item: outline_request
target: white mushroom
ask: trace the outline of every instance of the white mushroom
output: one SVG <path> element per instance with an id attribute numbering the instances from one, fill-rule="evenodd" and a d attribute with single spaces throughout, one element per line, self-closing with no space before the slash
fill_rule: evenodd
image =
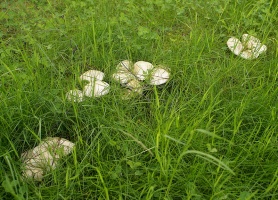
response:
<path id="1" fill-rule="evenodd" d="M 131 70 L 132 66 L 132 62 L 128 60 L 124 60 L 120 62 L 117 66 L 117 72 L 122 72 L 131 71 L 132 69 Z"/>
<path id="2" fill-rule="evenodd" d="M 139 81 L 135 79 L 133 80 L 132 80 L 126 84 L 126 87 L 134 92 L 139 93 L 137 94 L 142 94 L 143 90 L 143 88 Z"/>
<path id="3" fill-rule="evenodd" d="M 23 153 L 22 153 L 21 157 L 23 162 L 23 176 L 27 178 L 33 178 L 34 180 L 41 181 L 44 173 L 46 171 L 52 170 L 56 168 L 58 160 L 63 156 L 68 155 L 72 150 L 75 144 L 65 139 L 56 137 L 48 137 L 46 139 L 33 149 L 30 150 Z"/>
<path id="4" fill-rule="evenodd" d="M 255 36 L 252 36 L 248 34 L 243 34 L 242 37 L 242 41 L 246 47 L 246 48 L 251 49 L 258 47 L 256 46 L 261 46 L 261 43 L 259 39 L 254 37 Z"/>
<path id="5" fill-rule="evenodd" d="M 169 72 L 162 68 L 156 68 L 152 71 L 150 79 L 150 85 L 160 85 L 166 83 L 168 81 L 170 74 Z"/>
<path id="6" fill-rule="evenodd" d="M 227 41 L 227 45 L 232 52 L 237 55 L 245 59 L 252 59 L 256 58 L 262 53 L 266 51 L 267 49 L 266 45 L 262 45 L 259 39 L 255 37 L 248 34 L 243 34 L 242 37 L 242 44 L 239 40 L 239 39 L 233 37 L 231 38 Z"/>
<path id="7" fill-rule="evenodd" d="M 134 70 L 133 68 L 134 73 L 140 81 L 141 80 L 145 80 L 145 79 L 148 75 L 149 71 L 153 69 L 153 65 L 151 63 L 144 61 L 139 61 L 134 64 Z"/>
<path id="8" fill-rule="evenodd" d="M 104 95 L 108 93 L 109 91 L 109 84 L 103 81 L 97 80 L 94 81 L 89 83 L 90 84 L 85 85 L 84 89 L 83 92 L 84 90 L 84 95 L 90 97 L 99 97 Z"/>
<path id="9" fill-rule="evenodd" d="M 250 50 L 244 50 L 246 51 L 242 51 L 240 55 L 240 57 L 244 58 L 245 59 L 250 59 L 255 58 L 253 52 Z"/>
<path id="10" fill-rule="evenodd" d="M 120 82 L 121 84 L 125 84 L 132 79 L 134 79 L 134 76 L 129 72 L 125 72 L 121 71 L 123 72 L 117 72 L 112 75 L 112 76 L 115 80 Z"/>
<path id="11" fill-rule="evenodd" d="M 83 96 L 84 98 L 83 92 L 81 90 L 73 89 L 75 90 L 71 90 L 66 93 L 66 98 L 70 101 L 79 102 L 83 101 Z"/>
<path id="12" fill-rule="evenodd" d="M 239 55 L 244 48 L 242 44 L 239 39 L 235 38 L 236 37 L 232 37 L 228 39 L 227 44 L 228 48 L 236 55 Z"/>
<path id="13" fill-rule="evenodd" d="M 93 82 L 95 80 L 103 80 L 104 76 L 104 73 L 100 71 L 96 70 L 90 70 L 86 72 L 81 75 L 80 78 L 81 80 L 85 80 L 91 82 Z"/>
<path id="14" fill-rule="evenodd" d="M 131 68 L 132 62 L 128 60 L 123 60 L 125 61 L 121 61 L 117 66 L 116 71 L 112 76 L 114 80 L 115 78 L 115 80 L 120 82 L 121 84 L 125 84 L 130 81 L 130 80 L 135 78 L 136 77 L 132 74 L 132 70 Z"/>

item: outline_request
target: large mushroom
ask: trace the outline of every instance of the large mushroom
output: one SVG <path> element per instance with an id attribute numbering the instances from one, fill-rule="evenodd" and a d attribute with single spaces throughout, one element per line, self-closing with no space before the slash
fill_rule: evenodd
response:
<path id="1" fill-rule="evenodd" d="M 23 163 L 23 177 L 28 178 L 32 178 L 37 181 L 41 181 L 45 172 L 51 170 L 55 169 L 60 158 L 69 154 L 70 154 L 75 144 L 63 138 L 55 137 L 48 137 L 37 146 L 36 147 L 21 154 L 21 156 Z"/>

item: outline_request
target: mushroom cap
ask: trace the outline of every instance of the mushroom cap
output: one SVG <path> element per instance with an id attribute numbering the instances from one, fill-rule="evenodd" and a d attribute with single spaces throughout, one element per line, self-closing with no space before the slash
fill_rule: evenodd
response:
<path id="1" fill-rule="evenodd" d="M 259 55 L 260 54 L 264 52 L 266 52 L 267 48 L 267 46 L 265 45 L 260 45 L 262 44 L 258 45 L 252 49 L 253 52 Z"/>
<path id="2" fill-rule="evenodd" d="M 248 34 L 243 34 L 242 37 L 242 41 L 247 48 L 250 49 L 256 48 L 257 46 L 261 46 L 261 43 L 259 39 L 255 37 Z"/>
<path id="3" fill-rule="evenodd" d="M 124 60 L 122 61 L 118 64 L 116 70 L 117 68 L 117 72 L 123 72 L 130 71 L 132 66 L 132 62 L 128 60 Z"/>
<path id="4" fill-rule="evenodd" d="M 125 84 L 132 79 L 134 79 L 134 75 L 132 73 L 132 68 L 131 70 L 132 62 L 128 60 L 123 60 L 125 61 L 121 61 L 117 66 L 116 71 L 112 76 L 112 78 L 116 80 L 117 82 L 118 80 L 121 84 Z"/>
<path id="5" fill-rule="evenodd" d="M 115 79 L 115 80 L 120 82 L 121 84 L 125 84 L 130 81 L 130 80 L 134 78 L 134 77 L 130 72 L 126 71 L 120 71 L 122 72 L 117 72 L 112 75 L 113 79 Z"/>
<path id="6" fill-rule="evenodd" d="M 148 75 L 149 71 L 153 69 L 153 65 L 151 63 L 144 61 L 139 61 L 134 64 L 134 67 L 133 71 L 135 75 L 136 75 L 139 80 L 145 80 L 147 75 Z"/>
<path id="7" fill-rule="evenodd" d="M 98 80 L 94 80 L 96 81 L 91 82 L 85 86 L 83 92 L 84 90 L 84 95 L 90 97 L 99 97 L 104 95 L 108 93 L 109 91 L 109 84 L 103 81 Z"/>
<path id="8" fill-rule="evenodd" d="M 126 87 L 134 92 L 139 93 L 137 94 L 142 94 L 143 90 L 143 88 L 139 81 L 135 79 L 134 79 L 130 81 L 126 84 Z"/>
<path id="9" fill-rule="evenodd" d="M 43 171 L 44 173 L 43 169 L 30 166 L 28 166 L 24 169 L 23 174 L 23 176 L 27 178 L 32 178 L 37 181 L 42 181 L 43 175 Z"/>
<path id="10" fill-rule="evenodd" d="M 79 102 L 83 101 L 83 96 L 84 98 L 83 92 L 81 90 L 73 89 L 75 90 L 71 90 L 66 93 L 66 98 L 70 101 Z"/>
<path id="11" fill-rule="evenodd" d="M 54 169 L 56 168 L 58 160 L 63 156 L 68 155 L 72 150 L 75 144 L 65 139 L 57 137 L 48 137 L 36 147 L 21 154 L 22 161 L 24 166 L 23 171 L 23 176 L 27 178 L 32 178 L 38 181 L 42 179 L 44 171 Z"/>
<path id="12" fill-rule="evenodd" d="M 244 48 L 243 44 L 240 41 L 240 40 L 234 37 L 232 37 L 228 39 L 227 44 L 228 48 L 236 55 L 239 55 Z"/>
<path id="13" fill-rule="evenodd" d="M 162 68 L 156 68 L 152 71 L 150 79 L 150 85 L 160 85 L 166 83 L 168 81 L 170 74 L 169 72 Z"/>
<path id="14" fill-rule="evenodd" d="M 91 82 L 95 80 L 95 79 L 98 80 L 103 80 L 104 76 L 104 73 L 100 71 L 96 70 L 90 70 L 88 71 L 87 71 L 80 76 L 81 81 L 82 80 L 85 80 Z"/>
<path id="15" fill-rule="evenodd" d="M 256 58 L 253 56 L 255 56 L 252 51 L 253 50 L 244 50 L 246 51 L 242 51 L 240 55 L 240 57 L 244 58 L 245 59 L 251 59 Z"/>

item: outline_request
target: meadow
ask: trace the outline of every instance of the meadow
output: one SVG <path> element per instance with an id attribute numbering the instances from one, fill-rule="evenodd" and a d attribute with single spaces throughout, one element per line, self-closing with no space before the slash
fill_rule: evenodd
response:
<path id="1" fill-rule="evenodd" d="M 260 199 L 273 200 L 278 199 L 278 105 L 278 6 L 275 0 L 145 0 L 81 0 L 1 0 L 0 6 L 0 199 L 125 199 L 130 200 L 146 199 L 239 200 Z M 149 86 L 144 89 L 143 95 L 126 100 L 122 99 L 121 93 L 122 87 L 110 78 L 119 62 L 129 59 L 135 62 L 141 60 L 169 67 L 171 74 L 169 81 L 162 86 Z M 73 152 L 59 161 L 59 166 L 54 170 L 46 172 L 41 182 L 22 178 L 21 153 L 36 146 L 46 137 L 63 137 L 75 143 Z M 78 77 L 90 68 L 103 71 L 105 76 L 104 80 L 110 84 L 110 91 L 107 95 L 97 98 L 87 98 L 81 102 L 67 101 L 65 94 L 72 89 L 85 87 Z M 247 60 L 233 54 L 226 45 L 227 40 L 232 36 L 240 38 L 245 32 L 260 39 L 267 47 L 267 51 L 256 59 Z"/>

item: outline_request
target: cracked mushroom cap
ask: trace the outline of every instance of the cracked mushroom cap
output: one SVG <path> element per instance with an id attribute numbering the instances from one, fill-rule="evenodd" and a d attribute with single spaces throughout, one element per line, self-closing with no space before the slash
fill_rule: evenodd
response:
<path id="1" fill-rule="evenodd" d="M 63 156 L 68 155 L 72 150 L 75 144 L 65 139 L 57 137 L 48 137 L 37 146 L 36 147 L 21 154 L 21 156 L 23 163 L 23 176 L 26 178 L 32 178 L 37 181 L 41 181 L 43 177 L 44 172 L 47 171 L 55 169 L 57 165 L 58 160 Z"/>
<path id="2" fill-rule="evenodd" d="M 132 80 L 126 84 L 126 87 L 132 91 L 138 93 L 138 94 L 142 94 L 143 90 L 143 88 L 139 81 L 135 79 L 133 80 Z"/>
<path id="3" fill-rule="evenodd" d="M 227 44 L 228 47 L 235 55 L 239 55 L 242 51 L 244 48 L 244 47 L 240 40 L 234 37 L 232 37 L 228 39 Z"/>
<path id="4" fill-rule="evenodd" d="M 152 71 L 150 79 L 150 85 L 160 85 L 166 83 L 168 81 L 170 74 L 168 71 L 162 68 L 156 68 Z"/>

